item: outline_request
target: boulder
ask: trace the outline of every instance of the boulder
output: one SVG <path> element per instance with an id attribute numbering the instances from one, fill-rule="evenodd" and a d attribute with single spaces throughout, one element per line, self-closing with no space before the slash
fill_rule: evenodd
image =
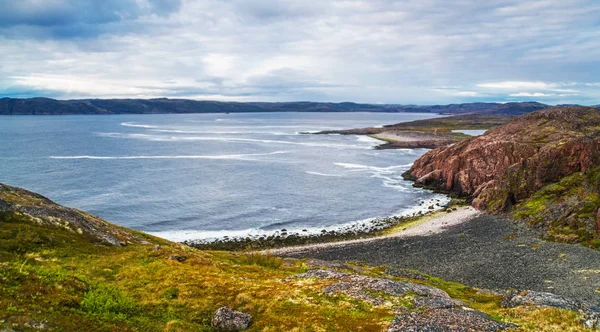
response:
<path id="1" fill-rule="evenodd" d="M 172 255 L 168 258 L 171 260 L 173 260 L 181 263 L 187 260 L 187 257 L 186 257 L 179 255 Z"/>
<path id="2" fill-rule="evenodd" d="M 210 324 L 217 330 L 230 331 L 241 331 L 246 329 L 250 326 L 252 318 L 250 314 L 235 310 L 232 308 L 227 306 L 223 306 L 216 311 Z"/>
<path id="3" fill-rule="evenodd" d="M 562 296 L 547 292 L 527 291 L 518 291 L 514 290 L 507 293 L 502 300 L 502 307 L 507 308 L 511 308 L 524 305 L 529 306 L 536 306 L 553 307 L 561 309 L 573 310 L 574 311 L 579 310 L 583 305 L 579 302 Z"/>

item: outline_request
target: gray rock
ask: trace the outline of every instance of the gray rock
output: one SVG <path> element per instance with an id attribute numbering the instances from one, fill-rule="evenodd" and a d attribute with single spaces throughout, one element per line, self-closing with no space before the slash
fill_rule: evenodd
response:
<path id="1" fill-rule="evenodd" d="M 314 270 L 295 276 L 292 278 L 306 278 L 329 279 L 336 279 L 343 282 L 331 285 L 324 290 L 329 293 L 343 292 L 351 296 L 354 291 L 363 290 L 367 289 L 371 291 L 380 292 L 393 296 L 401 296 L 411 292 L 419 296 L 430 297 L 437 297 L 450 298 L 446 292 L 436 288 L 408 282 L 399 282 L 382 278 L 377 278 L 334 271 L 324 270 Z"/>
<path id="2" fill-rule="evenodd" d="M 168 258 L 171 260 L 174 260 L 179 262 L 183 262 L 187 260 L 187 258 L 183 256 L 177 255 L 172 255 Z"/>
<path id="3" fill-rule="evenodd" d="M 600 312 L 596 312 L 594 313 L 590 313 L 585 315 L 582 320 L 583 325 L 587 328 L 592 329 L 600 329 Z"/>
<path id="4" fill-rule="evenodd" d="M 502 298 L 502 307 L 509 308 L 525 305 L 551 307 L 576 311 L 582 308 L 582 303 L 565 297 L 563 296 L 545 292 L 527 291 L 510 291 Z"/>
<path id="5" fill-rule="evenodd" d="M 395 319 L 388 329 L 388 332 L 446 332 L 489 331 L 499 331 L 517 327 L 516 325 L 497 322 L 493 320 L 490 316 L 484 313 L 472 310 L 450 309 L 438 309 L 434 310 L 427 310 L 419 312 L 415 312 L 405 313 L 397 315 Z"/>
<path id="6" fill-rule="evenodd" d="M 250 314 L 235 310 L 232 308 L 227 306 L 223 306 L 216 311 L 210 324 L 215 328 L 219 330 L 230 331 L 241 331 L 246 329 L 250 326 L 252 318 Z"/>
<path id="7" fill-rule="evenodd" d="M 577 301 L 563 296 L 545 292 L 527 291 L 511 291 L 504 296 L 502 300 L 502 306 L 506 308 L 510 308 L 523 305 L 534 306 L 559 308 L 583 313 L 582 324 L 586 327 L 592 329 L 600 329 L 600 307 L 591 304 L 586 302 Z"/>

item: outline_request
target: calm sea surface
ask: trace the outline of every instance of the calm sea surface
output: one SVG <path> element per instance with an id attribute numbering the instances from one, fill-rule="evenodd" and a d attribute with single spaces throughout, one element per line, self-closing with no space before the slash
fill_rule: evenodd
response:
<path id="1" fill-rule="evenodd" d="M 429 114 L 328 113 L 249 113 L 243 114 L 26 116 L 0 116 L 0 182 L 23 187 L 42 194 L 59 203 L 87 211 L 120 225 L 148 232 L 174 240 L 202 239 L 270 233 L 278 230 L 318 232 L 323 229 L 334 229 L 375 217 L 407 213 L 443 196 L 412 187 L 410 182 L 402 180 L 401 175 L 425 149 L 405 150 L 372 150 L 379 142 L 369 137 L 329 135 L 304 135 L 297 132 L 364 127 L 435 117 Z"/>

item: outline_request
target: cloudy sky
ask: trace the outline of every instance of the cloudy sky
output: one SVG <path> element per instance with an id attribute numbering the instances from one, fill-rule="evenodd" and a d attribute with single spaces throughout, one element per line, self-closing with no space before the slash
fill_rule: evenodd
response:
<path id="1" fill-rule="evenodd" d="M 23 97 L 42 96 L 58 98 L 146 98 L 159 97 L 251 101 L 350 101 L 376 103 L 408 103 L 425 104 L 482 101 L 518 101 L 533 100 L 553 104 L 563 103 L 600 104 L 600 0 L 540 0 L 536 1 L 492 0 L 347 0 L 18 0 L 0 0 L 0 96 Z"/>

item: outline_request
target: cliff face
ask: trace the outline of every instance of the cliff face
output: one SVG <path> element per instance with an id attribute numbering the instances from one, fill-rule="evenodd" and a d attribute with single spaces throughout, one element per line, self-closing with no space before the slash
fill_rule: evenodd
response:
<path id="1" fill-rule="evenodd" d="M 452 193 L 473 199 L 473 207 L 494 212 L 504 212 L 509 211 L 546 185 L 557 182 L 563 178 L 577 172 L 585 173 L 600 165 L 600 111 L 594 108 L 582 107 L 556 107 L 515 118 L 508 123 L 489 131 L 485 135 L 467 139 L 449 147 L 432 150 L 417 160 L 405 176 L 415 181 L 416 185 Z"/>

